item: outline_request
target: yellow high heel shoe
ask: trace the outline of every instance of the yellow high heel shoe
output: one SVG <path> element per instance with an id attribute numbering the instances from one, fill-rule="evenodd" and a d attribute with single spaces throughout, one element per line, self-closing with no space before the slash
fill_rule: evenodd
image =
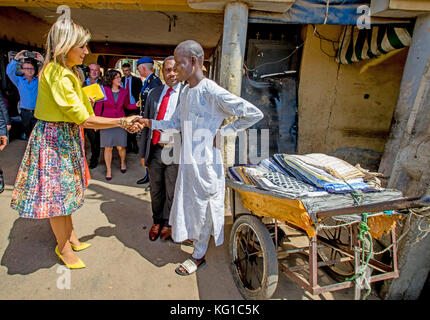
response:
<path id="1" fill-rule="evenodd" d="M 66 263 L 60 253 L 57 245 L 55 249 L 55 252 L 57 255 L 69 269 L 77 269 L 84 268 L 86 267 L 84 263 L 78 258 L 78 262 L 74 263 L 75 264 L 70 264 Z"/>
<path id="2" fill-rule="evenodd" d="M 74 251 L 81 251 L 91 246 L 91 245 L 92 244 L 88 243 L 81 242 L 81 244 L 82 245 L 78 246 L 71 244 L 71 246 Z"/>

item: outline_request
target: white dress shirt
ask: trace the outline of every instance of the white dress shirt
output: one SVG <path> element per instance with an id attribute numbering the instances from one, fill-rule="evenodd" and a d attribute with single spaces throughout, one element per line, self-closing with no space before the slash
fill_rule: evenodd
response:
<path id="1" fill-rule="evenodd" d="M 176 109 L 177 103 L 178 103 L 180 87 L 180 82 L 173 87 L 171 88 L 173 89 L 170 95 L 165 115 L 163 119 L 164 120 L 170 120 Z M 171 140 L 173 137 L 171 133 L 173 132 L 165 131 L 167 132 L 161 132 L 160 139 L 159 143 L 167 144 L 172 141 Z M 166 84 L 164 84 L 164 87 L 159 100 L 157 104 L 155 113 L 154 114 L 154 119 L 156 119 L 158 115 L 159 109 L 163 98 L 167 92 L 167 91 L 170 87 Z"/>

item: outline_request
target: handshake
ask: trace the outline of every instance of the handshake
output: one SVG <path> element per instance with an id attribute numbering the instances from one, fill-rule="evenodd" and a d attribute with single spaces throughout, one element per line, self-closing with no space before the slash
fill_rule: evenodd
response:
<path id="1" fill-rule="evenodd" d="M 152 123 L 150 119 L 146 119 L 140 116 L 130 116 L 125 118 L 121 118 L 121 127 L 126 130 L 130 133 L 135 133 L 139 131 L 143 130 L 143 128 L 148 127 L 150 128 Z"/>

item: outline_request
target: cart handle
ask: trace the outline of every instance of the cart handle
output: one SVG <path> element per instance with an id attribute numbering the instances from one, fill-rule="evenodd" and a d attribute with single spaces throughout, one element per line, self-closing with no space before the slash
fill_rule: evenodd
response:
<path id="1" fill-rule="evenodd" d="M 335 216 L 344 215 L 357 214 L 367 212 L 378 212 L 390 210 L 397 210 L 411 208 L 419 208 L 423 207 L 430 206 L 430 196 L 423 196 L 425 197 L 406 198 L 394 200 L 379 202 L 357 206 L 348 207 L 329 210 L 317 212 L 316 215 L 318 219 L 323 219 Z"/>

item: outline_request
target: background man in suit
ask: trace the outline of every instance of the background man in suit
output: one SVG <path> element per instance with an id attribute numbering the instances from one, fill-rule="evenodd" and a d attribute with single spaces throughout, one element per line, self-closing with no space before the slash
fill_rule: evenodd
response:
<path id="1" fill-rule="evenodd" d="M 125 112 L 126 117 L 127 116 L 140 114 L 137 108 L 136 103 L 139 99 L 139 95 L 142 88 L 142 80 L 136 77 L 131 74 L 131 67 L 129 63 L 124 63 L 122 66 L 122 70 L 124 75 L 121 80 L 122 87 L 128 90 L 130 100 Z M 138 147 L 136 138 L 136 134 L 132 134 L 128 132 L 127 135 L 127 152 L 131 152 L 138 153 Z"/>
<path id="2" fill-rule="evenodd" d="M 140 92 L 140 97 L 139 101 L 137 105 L 140 109 L 140 115 L 143 115 L 147 97 L 150 90 L 154 88 L 158 87 L 162 85 L 161 80 L 153 72 L 154 61 L 148 57 L 143 57 L 138 60 L 137 65 L 140 75 L 146 78 L 144 83 Z M 148 170 L 146 170 L 146 175 L 142 178 L 137 181 L 137 184 L 143 184 L 149 181 Z"/>
<path id="3" fill-rule="evenodd" d="M 171 228 L 168 222 L 174 194 L 174 190 L 178 171 L 178 164 L 170 164 L 166 165 L 162 160 L 161 156 L 163 148 L 172 147 L 168 145 L 171 140 L 169 133 L 157 131 L 144 128 L 141 141 L 142 145 L 141 161 L 143 166 L 148 168 L 150 183 L 150 191 L 153 216 L 153 224 L 150 230 L 149 235 L 150 240 L 154 241 L 161 235 L 161 240 L 168 240 L 171 236 Z M 169 120 L 175 111 L 179 101 L 179 96 L 182 88 L 176 77 L 174 56 L 169 56 L 164 61 L 162 71 L 166 84 L 150 91 L 146 101 L 144 116 L 146 118 L 157 120 Z"/>
<path id="4" fill-rule="evenodd" d="M 84 131 L 90 143 L 91 149 L 91 157 L 89 165 L 89 168 L 92 169 L 96 168 L 98 164 L 100 153 L 100 130 L 89 129 L 85 128 Z M 102 81 L 100 78 L 100 67 L 97 63 L 93 63 L 88 66 L 89 70 L 88 77 L 81 86 L 85 87 L 95 83 L 102 85 Z"/>

